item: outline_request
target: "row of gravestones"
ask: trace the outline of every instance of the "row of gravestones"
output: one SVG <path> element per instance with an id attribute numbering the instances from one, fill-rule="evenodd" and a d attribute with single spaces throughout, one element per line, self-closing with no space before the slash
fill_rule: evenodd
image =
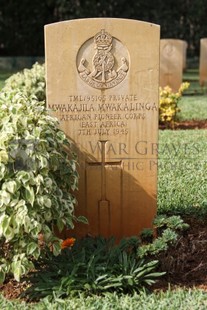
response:
<path id="1" fill-rule="evenodd" d="M 183 79 L 183 72 L 186 68 L 187 42 L 182 40 L 170 39 L 161 39 L 160 44 L 160 87 L 164 87 L 167 85 L 171 87 L 174 92 L 178 91 Z M 207 80 L 207 38 L 201 38 L 200 41 L 200 47 L 199 70 L 199 81 L 201 87 L 206 86 Z"/>
<path id="2" fill-rule="evenodd" d="M 89 221 L 89 225 L 77 224 L 76 229 L 67 234 L 81 237 L 87 234 L 94 236 L 101 235 L 106 237 L 113 236 L 118 240 L 124 237 L 136 235 L 143 229 L 152 227 L 152 223 L 156 214 L 158 141 L 159 82 L 160 62 L 160 26 L 153 24 L 134 20 L 107 18 L 95 18 L 60 22 L 45 26 L 46 77 L 47 85 L 47 104 L 52 114 L 60 120 L 60 126 L 73 143 L 74 149 L 78 156 L 79 189 L 76 195 L 78 202 L 75 215 L 85 215 Z M 163 52 L 163 57 L 170 56 L 182 70 L 185 62 L 177 59 L 177 50 L 172 42 L 162 40 Z M 178 53 L 184 55 L 183 42 Z M 177 46 L 181 46 L 181 42 L 177 42 Z"/>
<path id="3" fill-rule="evenodd" d="M 161 39 L 160 44 L 160 85 L 161 87 L 170 86 L 174 92 L 178 91 L 183 79 L 183 72 L 186 68 L 187 42 L 182 40 L 170 39 Z"/>

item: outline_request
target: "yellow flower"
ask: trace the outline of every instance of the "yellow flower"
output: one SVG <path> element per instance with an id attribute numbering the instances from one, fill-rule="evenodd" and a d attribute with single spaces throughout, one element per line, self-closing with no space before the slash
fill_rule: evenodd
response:
<path id="1" fill-rule="evenodd" d="M 159 107 L 159 111 L 160 113 L 159 118 L 161 122 L 174 122 L 176 117 L 176 114 L 179 110 L 177 106 L 179 101 L 180 101 L 183 91 L 187 89 L 189 87 L 190 83 L 186 82 L 181 84 L 179 90 L 175 94 L 169 86 L 165 86 L 164 88 L 159 87 L 160 94 Z"/>
<path id="2" fill-rule="evenodd" d="M 180 91 L 181 95 L 183 91 L 189 88 L 190 84 L 189 82 L 185 82 L 183 83 L 182 83 L 179 89 L 179 93 Z"/>

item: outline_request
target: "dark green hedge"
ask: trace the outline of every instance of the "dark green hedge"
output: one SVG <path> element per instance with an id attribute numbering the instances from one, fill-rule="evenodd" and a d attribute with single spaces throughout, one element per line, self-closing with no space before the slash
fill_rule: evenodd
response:
<path id="1" fill-rule="evenodd" d="M 18 56 L 39 56 L 44 55 L 44 25 L 50 23 L 59 21 L 79 18 L 98 17 L 108 17 L 127 18 L 153 22 L 161 25 L 161 38 L 177 38 L 186 40 L 189 45 L 189 56 L 198 56 L 199 52 L 199 44 L 200 38 L 207 36 L 207 0 L 170 0 L 166 1 L 160 0 L 136 0 L 132 1 L 126 0 L 39 0 L 23 0 L 19 1 L 9 0 L 0 0 L 0 55 L 7 56 L 13 55 Z"/>

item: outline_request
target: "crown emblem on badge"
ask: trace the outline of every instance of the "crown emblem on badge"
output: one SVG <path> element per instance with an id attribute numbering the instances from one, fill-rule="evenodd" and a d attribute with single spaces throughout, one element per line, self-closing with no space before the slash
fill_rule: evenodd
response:
<path id="1" fill-rule="evenodd" d="M 112 42 L 112 36 L 103 29 L 98 33 L 97 33 L 95 37 L 94 36 L 94 41 L 97 46 L 102 48 L 103 47 L 110 46 Z"/>

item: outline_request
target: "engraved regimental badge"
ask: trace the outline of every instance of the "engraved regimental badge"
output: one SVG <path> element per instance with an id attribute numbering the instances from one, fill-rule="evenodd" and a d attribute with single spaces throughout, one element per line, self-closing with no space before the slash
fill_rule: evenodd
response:
<path id="1" fill-rule="evenodd" d="M 168 43 L 166 44 L 165 44 L 163 48 L 163 52 L 166 57 L 170 57 L 173 56 L 174 52 L 174 48 L 173 44 L 169 43 Z"/>
<path id="2" fill-rule="evenodd" d="M 77 57 L 77 68 L 79 75 L 83 81 L 89 85 L 94 88 L 100 89 L 104 89 L 111 88 L 122 82 L 125 78 L 129 69 L 129 58 L 127 49 L 123 45 L 119 40 L 114 38 L 108 33 L 103 29 L 99 32 L 95 36 L 84 43 L 79 50 Z M 95 54 L 93 53 L 95 48 Z"/>

